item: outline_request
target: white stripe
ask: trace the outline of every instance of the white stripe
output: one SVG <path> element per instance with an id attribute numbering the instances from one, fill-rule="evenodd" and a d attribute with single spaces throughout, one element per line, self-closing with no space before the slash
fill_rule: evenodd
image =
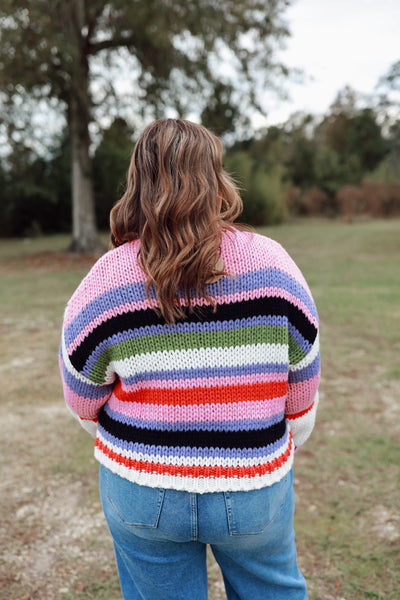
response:
<path id="1" fill-rule="evenodd" d="M 114 372 L 124 378 L 142 372 L 161 371 L 175 369 L 188 369 L 220 367 L 231 367 L 244 364 L 256 364 L 262 362 L 274 362 L 288 364 L 288 346 L 283 344 L 256 344 L 236 347 L 188 349 L 182 350 L 161 351 L 132 356 L 120 361 L 112 361 L 107 368 L 106 380 Z"/>
<path id="2" fill-rule="evenodd" d="M 289 371 L 297 371 L 302 369 L 306 367 L 314 361 L 319 352 L 319 334 L 318 332 L 313 345 L 309 353 L 298 363 L 294 365 L 290 365 Z"/>
<path id="3" fill-rule="evenodd" d="M 192 493 L 203 493 L 233 491 L 248 491 L 258 489 L 272 485 L 280 481 L 289 472 L 292 467 L 293 461 L 293 451 L 288 459 L 280 468 L 261 476 L 242 478 L 195 478 L 138 472 L 118 463 L 111 459 L 105 456 L 96 447 L 95 452 L 95 457 L 100 463 L 113 472 L 135 483 L 155 488 L 172 489 L 186 491 Z"/>
<path id="4" fill-rule="evenodd" d="M 122 457 L 134 460 L 163 464 L 171 464 L 177 466 L 196 466 L 215 467 L 219 466 L 224 467 L 244 467 L 253 466 L 269 462 L 282 455 L 288 448 L 290 441 L 289 435 L 285 444 L 281 446 L 278 450 L 260 457 L 252 458 L 244 458 L 214 457 L 210 456 L 204 457 L 201 456 L 195 457 L 186 456 L 181 454 L 175 455 L 163 455 L 129 451 L 111 443 L 102 436 L 100 431 L 97 431 L 97 436 L 102 443 L 109 449 Z"/>
<path id="5" fill-rule="evenodd" d="M 298 447 L 302 446 L 307 440 L 312 432 L 315 424 L 316 414 L 318 406 L 319 400 L 319 395 L 318 390 L 314 397 L 314 404 L 312 408 L 308 412 L 301 416 L 295 419 L 291 419 L 287 421 L 292 433 L 294 441 L 295 446 Z"/>

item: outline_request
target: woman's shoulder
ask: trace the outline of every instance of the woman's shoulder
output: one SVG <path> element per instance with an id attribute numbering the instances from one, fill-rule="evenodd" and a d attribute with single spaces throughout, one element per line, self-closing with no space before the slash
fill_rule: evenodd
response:
<path id="1" fill-rule="evenodd" d="M 281 244 L 269 237 L 253 231 L 239 230 L 233 232 L 229 232 L 225 235 L 222 250 L 225 259 L 229 262 L 237 265 L 241 264 L 245 264 L 250 268 L 257 269 L 275 266 L 277 262 L 281 262 L 286 253 Z"/>
<path id="2" fill-rule="evenodd" d="M 138 252 L 138 244 L 135 242 L 129 242 L 117 248 L 110 250 L 101 256 L 95 263 L 83 279 L 68 302 L 69 306 L 74 306 L 77 311 L 81 309 L 103 295 L 113 293 L 112 290 L 116 290 L 122 288 L 127 285 L 136 283 L 141 285 L 145 280 L 145 276 L 140 267 L 137 256 Z"/>
<path id="3" fill-rule="evenodd" d="M 99 258 L 87 274 L 93 278 L 99 277 L 104 280 L 114 279 L 119 277 L 126 278 L 141 279 L 143 275 L 141 271 L 138 259 L 139 240 L 125 243 L 118 247 L 108 251 Z"/>
<path id="4" fill-rule="evenodd" d="M 255 232 L 243 231 L 238 230 L 226 240 L 222 247 L 222 255 L 226 266 L 232 275 L 239 275 L 251 272 L 256 272 L 265 277 L 268 272 L 273 275 L 274 281 L 284 282 L 291 290 L 298 289 L 299 284 L 310 297 L 311 295 L 308 285 L 300 269 L 294 260 L 285 248 L 278 242 L 264 235 Z"/>

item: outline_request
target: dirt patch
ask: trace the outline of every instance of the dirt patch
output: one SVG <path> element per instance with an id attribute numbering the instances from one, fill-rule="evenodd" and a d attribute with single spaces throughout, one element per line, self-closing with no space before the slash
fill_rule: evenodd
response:
<path id="1" fill-rule="evenodd" d="M 14 582 L 22 590 L 26 590 L 31 598 L 51 599 L 60 598 L 62 594 L 73 590 L 75 584 L 79 583 L 83 568 L 98 560 L 98 544 L 104 545 L 103 562 L 105 553 L 109 555 L 109 560 L 113 561 L 112 550 L 109 546 L 105 523 L 100 507 L 89 507 L 82 503 L 82 482 L 56 476 L 52 481 L 25 486 L 12 496 L 16 509 L 13 515 L 18 532 L 27 532 L 19 538 L 6 538 L 6 557 L 3 557 L 7 576 L 13 575 Z"/>

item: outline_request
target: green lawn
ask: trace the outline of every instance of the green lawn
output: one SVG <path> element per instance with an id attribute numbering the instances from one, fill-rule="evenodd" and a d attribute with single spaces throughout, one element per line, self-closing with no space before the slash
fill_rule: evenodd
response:
<path id="1" fill-rule="evenodd" d="M 309 600 L 398 600 L 400 585 L 400 443 L 400 220 L 354 223 L 308 221 L 259 230 L 281 242 L 300 266 L 310 286 L 319 311 L 321 324 L 322 364 L 321 400 L 316 429 L 311 439 L 295 457 L 296 530 L 300 564 L 309 584 Z M 97 467 L 92 456 L 92 441 L 69 416 L 63 405 L 57 365 L 59 337 L 65 303 L 92 263 L 87 257 L 71 258 L 62 253 L 69 240 L 64 235 L 30 240 L 0 240 L 0 342 L 2 385 L 0 408 L 4 434 L 0 441 L 3 478 L 1 500 L 1 545 L 5 550 L 0 575 L 0 596 L 10 600 L 17 598 L 103 599 L 120 600 L 111 543 L 103 522 L 97 495 Z M 222 600 L 225 596 L 218 571 L 210 559 L 210 600 Z M 87 532 L 83 525 L 92 518 L 94 524 Z"/>

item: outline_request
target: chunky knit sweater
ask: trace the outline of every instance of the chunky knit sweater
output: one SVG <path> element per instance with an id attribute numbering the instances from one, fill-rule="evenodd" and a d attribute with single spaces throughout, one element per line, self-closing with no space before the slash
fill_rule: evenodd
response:
<path id="1" fill-rule="evenodd" d="M 279 244 L 259 234 L 238 231 L 224 233 L 220 252 L 228 275 L 207 287 L 216 301 L 215 310 L 201 297 L 193 301 L 202 308 L 170 325 L 151 307 L 145 293 L 146 276 L 138 264 L 139 241 L 127 243 L 100 258 L 82 282 L 70 300 L 66 309 L 60 355 L 60 365 L 66 402 L 83 426 L 95 436 L 95 456 L 99 462 L 121 476 L 138 484 L 200 493 L 257 489 L 278 482 L 291 469 L 295 448 L 304 443 L 313 429 L 318 399 L 317 391 L 320 373 L 317 312 L 308 287 L 299 269 Z"/>

